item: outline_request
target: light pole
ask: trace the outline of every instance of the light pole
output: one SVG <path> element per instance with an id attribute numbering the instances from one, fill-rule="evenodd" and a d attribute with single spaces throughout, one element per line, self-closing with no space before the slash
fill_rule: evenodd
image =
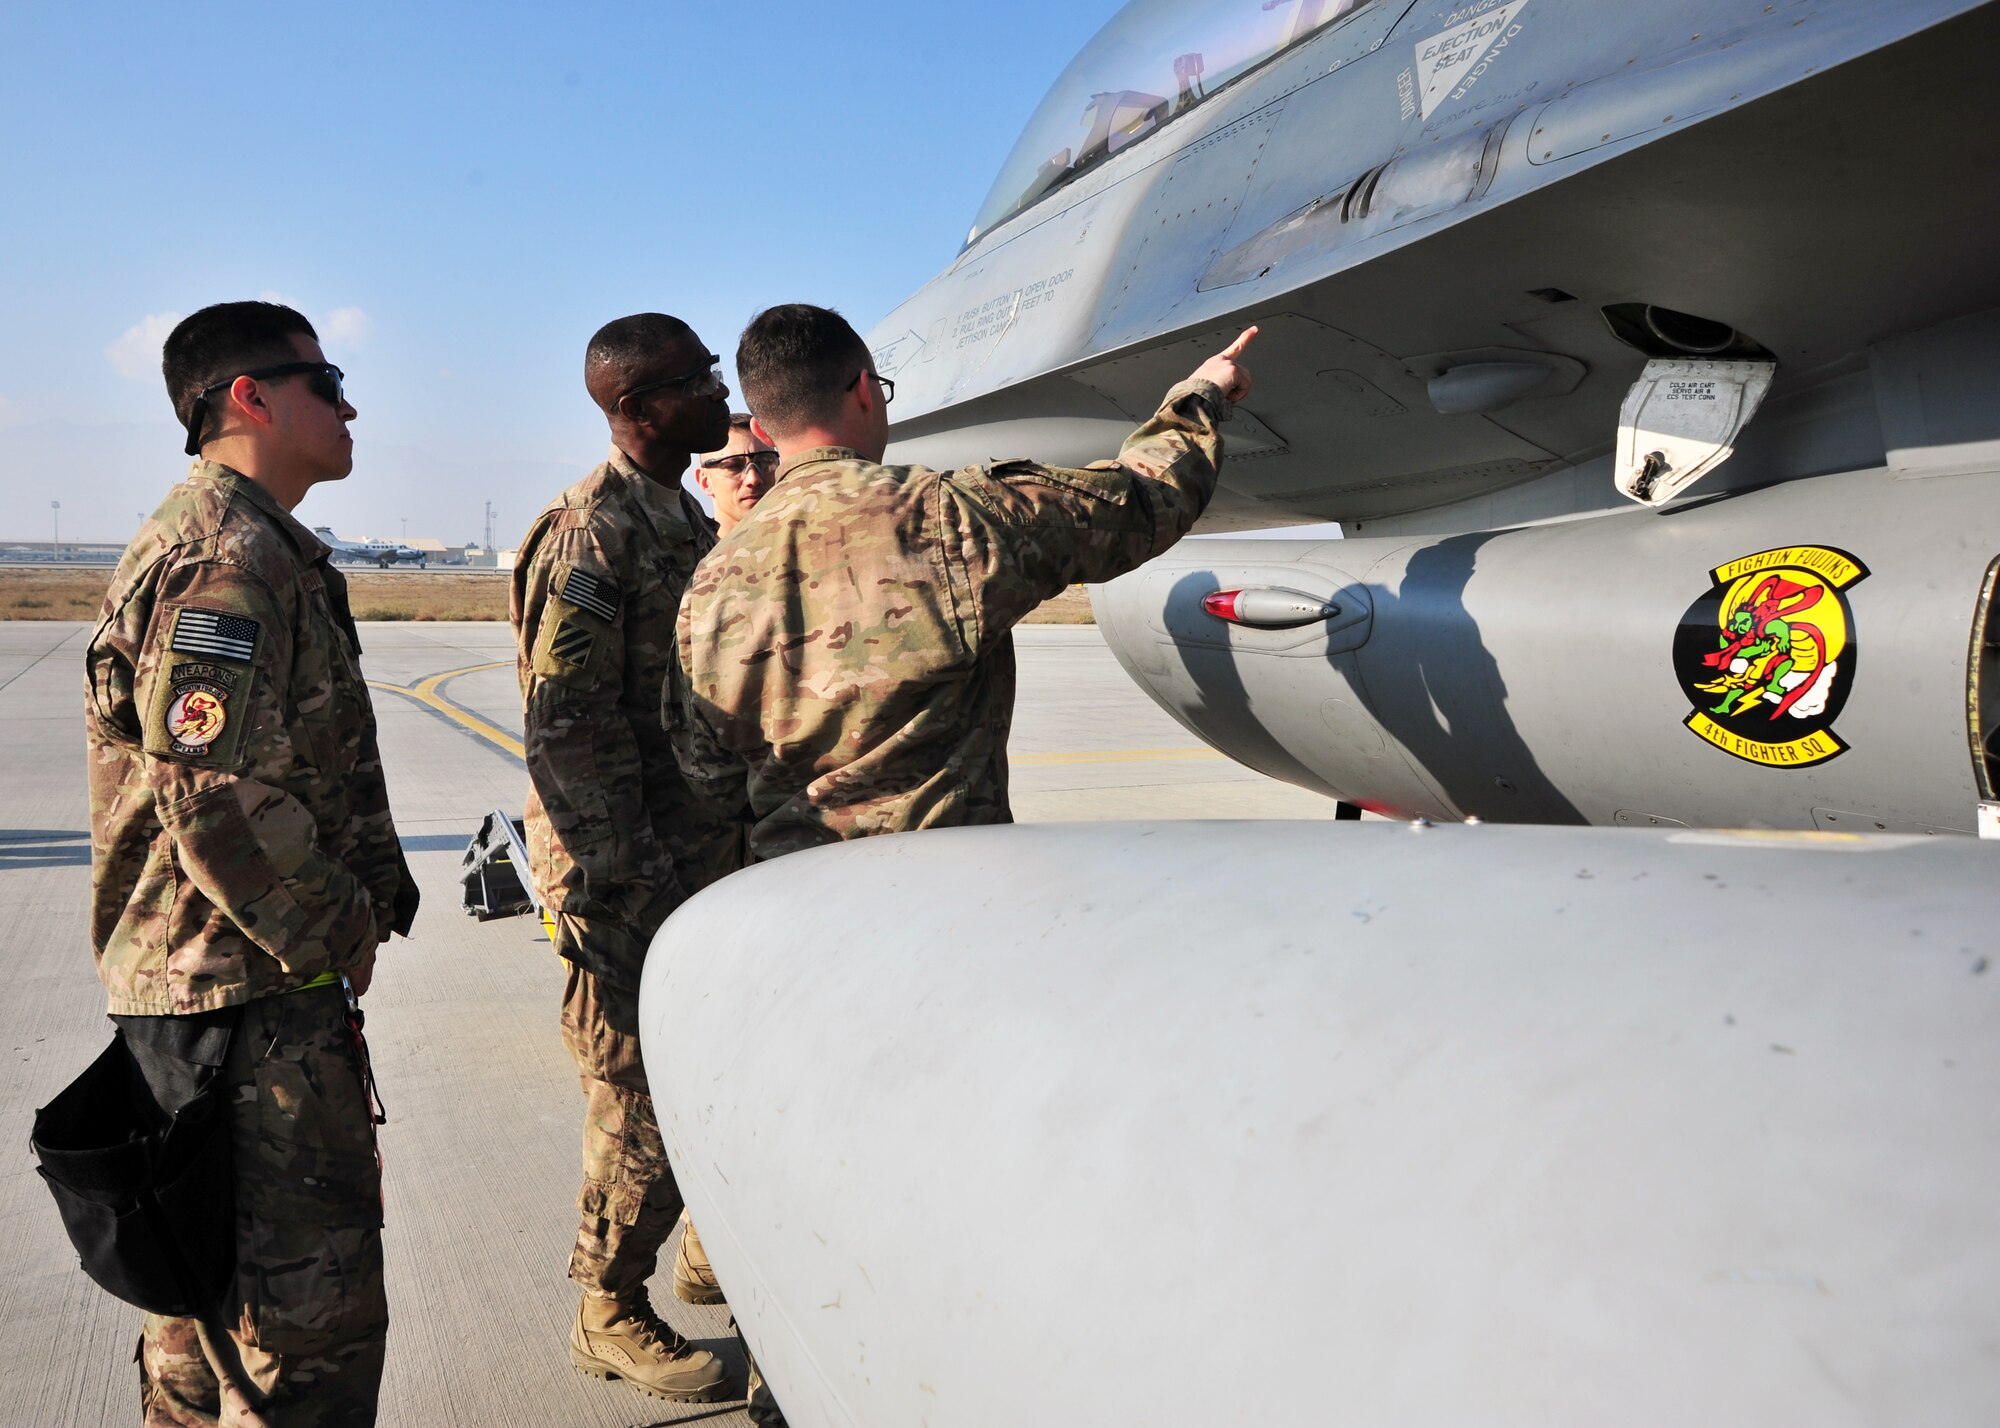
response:
<path id="1" fill-rule="evenodd" d="M 60 502 L 52 500 L 50 504 L 53 512 L 54 536 L 52 555 L 54 559 L 60 560 L 60 527 L 59 520 Z"/>

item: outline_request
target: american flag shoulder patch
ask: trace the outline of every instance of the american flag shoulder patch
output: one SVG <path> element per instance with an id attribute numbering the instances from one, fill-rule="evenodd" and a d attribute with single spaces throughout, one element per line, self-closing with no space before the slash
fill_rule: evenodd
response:
<path id="1" fill-rule="evenodd" d="M 611 622 L 617 618 L 622 601 L 622 594 L 618 587 L 607 579 L 573 568 L 564 577 L 559 592 L 562 598 L 578 608 Z"/>
<path id="2" fill-rule="evenodd" d="M 195 608 L 183 608 L 177 612 L 170 643 L 174 652 L 202 655 L 247 663 L 253 660 L 260 631 L 259 621 L 245 616 Z"/>

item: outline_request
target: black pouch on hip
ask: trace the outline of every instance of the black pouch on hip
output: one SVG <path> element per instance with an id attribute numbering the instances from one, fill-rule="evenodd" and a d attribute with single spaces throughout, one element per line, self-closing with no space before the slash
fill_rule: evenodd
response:
<path id="1" fill-rule="evenodd" d="M 196 1316 L 216 1304 L 233 1280 L 236 1260 L 232 1138 L 220 1070 L 241 1015 L 240 1007 L 185 1017 L 123 1017 L 111 1043 L 81 1075 L 36 1113 L 30 1143 L 86 1274 L 113 1295 L 148 1312 Z"/>

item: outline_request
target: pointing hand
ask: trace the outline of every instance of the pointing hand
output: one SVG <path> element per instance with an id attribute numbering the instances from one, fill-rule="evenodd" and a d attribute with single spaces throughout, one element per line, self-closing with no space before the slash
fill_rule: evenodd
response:
<path id="1" fill-rule="evenodd" d="M 1242 402 L 1251 388 L 1250 374 L 1240 360 L 1241 355 L 1258 333 L 1258 328 L 1254 325 L 1245 329 L 1238 338 L 1220 353 L 1208 359 L 1192 374 L 1193 378 L 1211 382 L 1221 389 L 1231 404 Z"/>

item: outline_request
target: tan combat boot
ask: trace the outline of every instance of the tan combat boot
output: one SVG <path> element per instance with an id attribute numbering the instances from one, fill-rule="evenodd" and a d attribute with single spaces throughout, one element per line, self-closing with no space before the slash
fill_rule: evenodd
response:
<path id="1" fill-rule="evenodd" d="M 571 1359 L 579 1370 L 607 1380 L 622 1379 L 644 1392 L 675 1402 L 714 1402 L 727 1396 L 724 1370 L 714 1355 L 689 1345 L 658 1317 L 645 1297 L 630 1305 L 586 1294 L 582 1297 L 571 1340 Z"/>
<path id="2" fill-rule="evenodd" d="M 676 1298 L 686 1303 L 710 1305 L 725 1303 L 725 1297 L 692 1223 L 683 1211 L 682 1222 L 685 1227 L 675 1258 L 672 1276 L 672 1289 Z"/>

